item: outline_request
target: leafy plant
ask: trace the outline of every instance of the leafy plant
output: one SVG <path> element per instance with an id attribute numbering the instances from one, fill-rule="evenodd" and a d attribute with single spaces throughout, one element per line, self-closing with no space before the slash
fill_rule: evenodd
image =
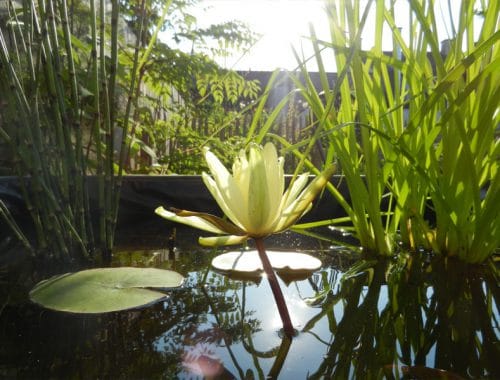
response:
<path id="1" fill-rule="evenodd" d="M 258 96 L 259 87 L 257 81 L 247 81 L 236 72 L 220 68 L 212 59 L 232 49 L 243 49 L 254 42 L 255 36 L 241 23 L 230 22 L 214 25 L 204 29 L 198 27 L 196 18 L 189 12 L 199 1 L 172 0 L 168 13 L 164 12 L 161 2 L 151 1 L 139 2 L 133 1 L 123 1 L 125 19 L 136 38 L 136 46 L 148 52 L 140 60 L 136 77 L 136 101 L 131 104 L 129 137 L 134 146 L 126 152 L 133 161 L 127 169 L 131 172 L 146 172 L 154 170 L 184 174 L 191 174 L 200 161 L 184 166 L 183 162 L 195 159 L 190 150 L 200 147 L 207 138 L 224 140 L 213 133 L 222 125 L 230 125 L 239 109 L 240 102 L 253 100 Z M 126 67 L 132 67 L 135 58 L 126 48 L 118 59 Z M 190 52 L 181 51 L 176 45 L 188 43 L 193 46 Z M 215 45 L 220 47 L 210 54 L 202 47 Z M 197 124 L 211 125 L 203 131 L 197 131 Z M 161 138 L 166 136 L 169 140 L 167 150 Z M 144 23 L 141 37 L 138 26 Z M 129 72 L 123 71 L 121 75 L 126 79 Z M 190 137 L 188 141 L 184 141 L 186 134 Z M 157 33 L 161 28 L 161 40 Z"/>
<path id="2" fill-rule="evenodd" d="M 120 18 L 118 2 L 112 2 L 109 13 L 105 2 L 95 3 L 75 2 L 70 8 L 66 2 L 30 3 L 24 2 L 21 8 L 9 7 L 9 41 L 0 34 L 0 86 L 2 93 L 0 139 L 8 149 L 35 227 L 39 251 L 65 260 L 82 259 L 94 260 L 98 251 L 104 260 L 109 260 L 113 245 L 122 178 L 131 168 L 130 159 L 139 160 L 141 154 L 156 158 L 161 152 L 155 134 L 165 126 L 160 115 L 179 113 L 184 109 L 206 108 L 208 114 L 214 109 L 218 112 L 223 102 L 237 94 L 254 95 L 257 89 L 255 83 L 248 84 L 239 77 L 219 68 L 204 54 L 183 54 L 157 41 L 159 30 L 164 27 L 170 13 L 182 9 L 190 2 L 178 1 L 129 3 Z M 210 75 L 201 96 L 194 79 Z M 184 98 L 183 108 L 166 107 L 180 93 Z M 225 38 L 221 30 L 203 32 L 203 38 Z M 211 96 L 213 84 L 224 85 L 224 92 Z M 233 25 L 231 38 L 235 42 L 242 27 Z M 18 228 L 12 218 L 6 218 L 14 229 Z M 187 19 L 182 18 L 176 22 L 181 24 Z M 199 117 L 189 114 L 189 120 Z"/>
<path id="3" fill-rule="evenodd" d="M 104 43 L 98 46 L 98 38 L 102 42 L 107 41 L 107 36 L 96 20 L 103 18 L 104 3 L 97 4 L 98 9 L 91 3 L 89 15 L 91 36 L 88 48 L 91 54 L 86 68 L 77 72 L 75 62 L 79 61 L 75 52 L 79 45 L 69 29 L 67 3 L 56 4 L 51 1 L 39 4 L 23 2 L 23 8 L 10 13 L 11 20 L 15 20 L 15 44 L 10 47 L 0 33 L 1 84 L 5 102 L 2 106 L 2 120 L 6 123 L 0 129 L 1 137 L 10 145 L 14 160 L 14 166 L 23 190 L 23 194 L 35 226 L 39 248 L 47 250 L 51 256 L 89 258 L 95 249 L 86 175 L 88 168 L 83 143 L 89 135 L 89 129 L 93 130 L 97 157 L 109 157 L 113 154 L 111 142 L 113 118 L 109 102 L 108 81 L 113 81 L 114 75 L 107 77 L 107 68 L 104 62 Z M 100 230 L 101 251 L 105 257 L 108 253 L 112 239 L 112 192 L 109 183 L 113 170 L 112 161 L 108 160 L 109 166 L 100 164 L 105 161 L 98 160 Z M 104 184 L 106 180 L 110 191 L 104 196 Z M 111 49 L 111 58 L 116 57 L 116 49 Z M 82 72 L 88 85 L 82 86 Z M 113 24 L 110 29 L 116 29 L 117 25 Z M 116 47 L 116 40 L 110 44 Z"/>
<path id="4" fill-rule="evenodd" d="M 498 23 L 499 4 L 495 2 L 461 2 L 459 25 L 453 25 L 449 52 L 445 57 L 439 49 L 437 22 L 433 1 L 414 1 L 408 3 L 409 28 L 407 40 L 397 26 L 395 4 L 382 1 L 368 1 L 364 9 L 357 1 L 329 2 L 326 9 L 330 27 L 331 41 L 319 40 L 311 26 L 311 43 L 321 79 L 321 94 L 314 86 L 306 67 L 307 60 L 298 56 L 300 74 L 304 81 L 297 76 L 295 82 L 315 118 L 315 133 L 307 142 L 303 156 L 307 157 L 318 140 L 327 141 L 326 160 L 336 157 L 350 192 L 348 200 L 332 186 L 328 188 L 344 208 L 351 220 L 354 231 L 362 246 L 372 254 L 388 256 L 397 252 L 399 241 L 412 250 L 424 247 L 442 255 L 457 256 L 468 262 L 482 262 L 494 253 L 500 242 L 500 220 L 496 204 L 500 198 L 498 171 L 499 146 L 497 132 L 500 94 L 497 87 L 492 86 L 498 75 L 499 40 Z M 367 27 L 371 11 L 374 15 L 374 46 L 368 51 L 361 49 L 361 38 Z M 338 73 L 334 84 L 328 82 L 324 59 L 324 50 L 333 52 Z M 383 29 L 391 30 L 394 50 L 388 54 L 382 50 Z M 475 5 L 481 7 L 482 21 L 477 25 Z M 435 220 L 427 218 L 429 206 L 435 215 Z"/>

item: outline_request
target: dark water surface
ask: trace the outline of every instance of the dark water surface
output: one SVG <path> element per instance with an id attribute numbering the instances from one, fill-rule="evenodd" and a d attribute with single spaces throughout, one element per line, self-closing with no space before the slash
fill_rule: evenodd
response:
<path id="1" fill-rule="evenodd" d="M 164 301 L 143 309 L 96 316 L 81 316 L 48 311 L 30 303 L 26 297 L 35 275 L 14 276 L 0 273 L 0 379 L 41 379 L 255 379 L 275 378 L 284 379 L 384 379 L 500 379 L 499 289 L 492 269 L 468 266 L 450 261 L 444 263 L 415 258 L 387 261 L 356 261 L 354 252 L 349 253 L 327 243 L 289 233 L 266 242 L 268 249 L 282 249 L 283 245 L 314 255 L 323 261 L 323 267 L 306 279 L 280 281 L 298 335 L 291 341 L 281 337 L 281 324 L 267 280 L 259 277 L 247 279 L 230 278 L 211 269 L 210 260 L 224 250 L 203 250 L 196 245 L 196 235 L 180 231 L 177 235 L 175 250 L 169 249 L 167 238 L 158 243 L 129 236 L 117 245 L 114 265 L 149 266 L 175 270 L 187 277 L 184 286 Z"/>

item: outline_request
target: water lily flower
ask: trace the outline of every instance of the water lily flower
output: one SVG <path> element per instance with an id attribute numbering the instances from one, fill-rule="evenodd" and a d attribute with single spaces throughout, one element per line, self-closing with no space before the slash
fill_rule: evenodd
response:
<path id="1" fill-rule="evenodd" d="M 256 144 L 249 145 L 248 153 L 242 149 L 232 166 L 232 175 L 215 155 L 206 148 L 204 152 L 205 158 L 212 176 L 204 172 L 202 177 L 205 184 L 226 216 L 228 220 L 206 213 L 159 207 L 155 210 L 157 214 L 169 220 L 181 223 L 224 236 L 204 237 L 199 238 L 199 244 L 207 246 L 229 245 L 242 243 L 249 238 L 255 239 L 257 249 L 264 271 L 268 278 L 283 325 L 283 331 L 287 337 L 292 338 L 295 333 L 283 294 L 264 247 L 263 238 L 269 235 L 281 232 L 289 228 L 311 208 L 312 201 L 325 186 L 335 169 L 334 164 L 328 167 L 308 184 L 309 176 L 305 173 L 297 177 L 285 192 L 284 159 L 278 156 L 275 146 L 270 142 L 263 147 Z"/>
<path id="2" fill-rule="evenodd" d="M 232 165 L 232 175 L 221 162 L 209 149 L 204 149 L 204 155 L 212 176 L 204 172 L 202 177 L 205 184 L 228 219 L 225 219 L 206 213 L 159 207 L 154 212 L 166 219 L 184 224 L 223 236 L 207 237 L 200 237 L 199 244 L 208 246 L 239 244 L 250 238 L 260 239 L 272 234 L 281 232 L 289 228 L 310 209 L 313 200 L 324 187 L 335 170 L 335 166 L 331 165 L 307 185 L 309 177 L 307 172 L 297 177 L 285 192 L 284 159 L 278 156 L 275 146 L 270 142 L 263 147 L 256 144 L 249 145 L 248 154 L 242 149 Z"/>

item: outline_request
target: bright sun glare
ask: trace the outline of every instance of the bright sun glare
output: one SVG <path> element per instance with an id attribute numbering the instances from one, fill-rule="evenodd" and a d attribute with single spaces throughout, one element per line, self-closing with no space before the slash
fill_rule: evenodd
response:
<path id="1" fill-rule="evenodd" d="M 251 30 L 262 36 L 252 48 L 250 54 L 232 57 L 222 62 L 225 67 L 245 70 L 249 69 L 256 70 L 272 70 L 276 68 L 293 69 L 296 65 L 291 45 L 298 50 L 300 55 L 302 37 L 309 34 L 309 23 L 313 23 L 317 29 L 326 26 L 322 0 L 260 0 L 246 1 L 224 0 L 205 0 L 202 4 L 208 7 L 199 20 L 206 20 L 212 22 L 221 22 L 231 20 L 240 20 L 248 24 Z"/>
<path id="2" fill-rule="evenodd" d="M 293 52 L 294 48 L 301 57 L 311 57 L 312 49 L 307 37 L 309 33 L 309 24 L 313 25 L 317 36 L 321 39 L 329 39 L 328 23 L 324 8 L 325 0 L 202 0 L 193 11 L 201 27 L 233 20 L 238 20 L 247 24 L 251 30 L 262 36 L 247 54 L 240 53 L 234 56 L 220 59 L 215 58 L 218 63 L 227 68 L 238 70 L 269 71 L 279 68 L 291 70 L 297 68 L 297 62 Z M 459 3 L 436 0 L 436 13 L 439 20 L 438 31 L 441 39 L 447 38 L 448 10 L 448 4 L 452 6 L 453 18 L 458 18 Z M 407 1 L 395 2 L 396 12 L 399 16 L 398 23 L 402 28 L 403 38 L 408 31 L 407 21 Z M 388 28 L 384 33 L 382 44 L 385 50 L 392 50 L 392 40 Z M 373 34 L 368 32 L 362 36 L 363 48 L 370 49 L 373 45 Z M 365 31 L 372 30 L 373 26 L 370 22 L 371 17 L 369 15 Z M 325 55 L 323 61 L 333 63 L 333 56 Z M 335 71 L 335 66 L 328 66 L 327 71 Z M 316 68 L 311 65 L 307 67 L 314 72 Z M 367 0 L 359 0 L 363 5 Z"/>

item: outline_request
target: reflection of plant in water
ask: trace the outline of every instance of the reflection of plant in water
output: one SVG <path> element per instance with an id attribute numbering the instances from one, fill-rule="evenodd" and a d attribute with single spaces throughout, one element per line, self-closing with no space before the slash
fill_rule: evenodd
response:
<path id="1" fill-rule="evenodd" d="M 324 359 L 311 367 L 311 378 L 410 378 L 465 377 L 483 377 L 498 378 L 499 372 L 496 360 L 498 353 L 494 327 L 498 324 L 496 280 L 491 273 L 449 261 L 445 272 L 440 266 L 446 264 L 410 257 L 401 257 L 396 261 L 362 263 L 339 279 L 340 272 L 324 269 L 301 283 L 311 285 L 311 293 L 303 292 L 300 298 L 318 313 L 305 322 L 301 333 L 317 341 L 314 349 L 320 358 L 324 349 Z M 249 305 L 253 283 L 232 280 L 208 270 L 186 274 L 191 288 L 173 292 L 167 305 L 159 304 L 139 312 L 119 314 L 102 318 L 107 321 L 88 342 L 104 356 L 100 358 L 85 359 L 89 352 L 82 343 L 75 342 L 67 353 L 47 350 L 47 356 L 58 358 L 52 370 L 45 368 L 43 373 L 54 374 L 68 366 L 74 356 L 81 358 L 79 368 L 89 374 L 125 374 L 130 378 L 141 377 L 140 370 L 144 369 L 148 375 L 174 375 L 184 373 L 180 361 L 187 346 L 195 349 L 192 355 L 183 357 L 208 368 L 216 368 L 217 361 L 213 354 L 222 360 L 226 368 L 239 378 L 249 375 L 260 378 L 281 373 L 286 377 L 284 362 L 289 350 L 307 350 L 298 341 L 294 347 L 285 339 L 264 349 L 260 348 L 260 320 Z M 99 370 L 95 364 L 97 360 L 101 367 L 112 361 L 112 367 Z M 49 341 L 47 336 L 37 350 Z"/>
<path id="2" fill-rule="evenodd" d="M 313 332 L 315 325 L 325 317 L 326 317 L 329 323 L 329 330 L 333 335 L 336 324 L 334 312 L 334 306 L 342 300 L 340 293 L 336 292 L 336 285 L 338 280 L 337 276 L 339 272 L 332 271 L 329 276 L 327 271 L 322 271 L 318 277 L 317 275 L 318 280 L 311 286 L 315 291 L 315 295 L 304 299 L 305 302 L 311 307 L 321 310 L 303 326 L 302 332 L 310 334 L 316 337 L 317 340 L 328 346 L 331 344 L 331 340 L 327 341 L 328 337 L 321 337 Z M 308 280 L 312 283 L 312 278 Z"/>
<path id="3" fill-rule="evenodd" d="M 500 355 L 500 348 L 498 344 L 498 281 L 494 272 L 483 271 L 479 268 L 450 260 L 451 261 L 436 264 L 429 282 L 434 286 L 434 290 L 428 302 L 429 308 L 428 319 L 433 317 L 436 321 L 430 330 L 428 346 L 435 343 L 435 354 L 436 366 L 443 368 L 451 368 L 455 371 L 475 377 L 483 377 L 489 375 L 495 378 L 500 378 L 500 367 L 497 362 Z M 471 358 L 474 365 L 469 365 Z"/>
<path id="4" fill-rule="evenodd" d="M 491 272 L 449 260 L 446 271 L 442 268 L 443 262 L 402 255 L 395 260 L 362 261 L 340 279 L 339 272 L 323 270 L 306 280 L 314 294 L 303 297 L 296 286 L 301 299 L 319 312 L 305 323 L 301 333 L 309 335 L 325 348 L 325 358 L 310 375 L 310 379 L 337 378 L 447 378 L 451 379 L 492 377 L 498 378 L 499 368 L 495 360 L 499 353 L 495 328 L 498 323 L 498 311 L 495 307 L 498 298 L 494 293 L 496 280 Z M 236 298 L 238 312 L 227 313 L 216 309 L 212 300 L 217 293 L 207 292 L 212 311 L 219 326 L 226 332 L 233 328 L 242 332 L 241 343 L 253 364 L 253 368 L 241 368 L 241 363 L 248 362 L 248 358 L 231 354 L 233 368 L 237 368 L 240 377 L 251 373 L 255 378 L 278 377 L 290 348 L 290 340 L 283 339 L 278 346 L 261 351 L 257 346 L 256 334 L 259 330 L 250 328 L 246 302 L 249 283 L 243 283 Z M 266 375 L 263 364 L 271 359 L 274 363 Z M 237 346 L 232 343 L 227 345 L 228 352 Z M 320 326 L 325 324 L 330 334 L 324 332 Z M 233 283 L 241 282 L 228 280 Z"/>
<path id="5" fill-rule="evenodd" d="M 224 283 L 241 283 L 241 298 L 236 290 L 232 299 L 231 305 L 236 307 L 236 310 L 232 309 L 230 313 L 219 308 L 216 303 L 214 287 L 210 287 L 211 291 L 209 295 L 204 286 L 202 288 L 217 323 L 220 328 L 230 334 L 225 334 L 225 346 L 234 366 L 238 371 L 240 378 L 256 378 L 251 369 L 244 370 L 239 363 L 239 359 L 233 352 L 231 346 L 231 342 L 227 342 L 227 338 L 236 336 L 240 337 L 242 345 L 251 356 L 254 365 L 257 372 L 257 378 L 261 378 L 274 379 L 278 377 L 287 355 L 291 344 L 291 339 L 285 335 L 282 338 L 280 345 L 270 350 L 264 351 L 260 351 L 255 348 L 252 337 L 256 332 L 260 331 L 260 321 L 251 317 L 254 312 L 246 309 L 246 289 L 249 284 L 247 281 L 236 281 L 228 279 L 226 276 L 215 276 L 224 278 Z M 259 363 L 259 358 L 275 358 L 274 362 L 268 374 L 265 375 Z M 227 289 L 223 291 L 222 296 L 227 298 Z"/>
<path id="6" fill-rule="evenodd" d="M 240 378 L 244 378 L 244 371 L 238 363 L 238 359 L 233 352 L 231 347 L 234 342 L 239 341 L 243 341 L 245 336 L 259 331 L 259 327 L 260 321 L 254 318 L 250 318 L 254 312 L 245 310 L 245 295 L 246 283 L 242 281 L 242 286 L 240 286 L 240 281 L 233 281 L 224 276 L 217 275 L 208 277 L 207 275 L 202 283 L 201 288 L 206 300 L 209 305 L 218 327 L 226 333 L 221 337 L 234 366 L 238 371 Z M 223 286 L 216 287 L 213 284 L 218 281 L 222 281 Z M 212 285 L 208 288 L 211 290 L 209 294 L 205 285 L 205 281 Z M 228 296 L 228 289 L 234 289 L 232 296 Z M 242 292 L 241 300 L 237 293 L 240 288 Z"/>
<path id="7" fill-rule="evenodd" d="M 362 262 L 350 273 L 346 273 L 337 294 L 318 292 L 322 313 L 328 316 L 331 335 L 326 358 L 312 375 L 312 379 L 320 378 L 379 377 L 396 378 L 407 376 L 421 378 L 445 377 L 458 379 L 462 376 L 480 378 L 491 376 L 498 379 L 500 368 L 496 363 L 500 353 L 497 345 L 498 339 L 493 326 L 498 325 L 498 310 L 494 308 L 498 301 L 494 294 L 496 281 L 489 272 L 451 261 L 444 263 L 402 256 L 396 261 Z M 343 315 L 338 321 L 331 310 L 340 299 L 343 304 Z M 314 317 L 306 326 L 305 331 L 312 329 L 318 318 Z M 328 283 L 321 288 L 328 290 Z M 445 271 L 442 265 L 448 266 Z"/>
<path id="8" fill-rule="evenodd" d="M 10 358 L 16 358 L 17 376 L 12 372 L 12 377 L 31 378 L 68 378 L 73 374 L 85 374 L 84 378 L 159 378 L 166 375 L 174 378 L 178 364 L 178 349 L 161 351 L 156 348 L 154 338 L 169 330 L 173 323 L 183 324 L 182 314 L 169 319 L 170 312 L 159 304 L 142 311 L 115 313 L 102 316 L 83 317 L 60 313 L 47 312 L 43 313 L 29 305 L 22 310 L 7 307 L 2 318 L 2 326 L 12 326 L 8 331 L 2 330 L 0 336 L 2 343 L 2 361 L 6 358 L 4 350 L 8 350 Z M 30 338 L 20 342 L 15 336 L 26 336 Z M 29 319 L 25 325 L 18 320 Z M 5 323 L 10 320 L 18 323 Z"/>

